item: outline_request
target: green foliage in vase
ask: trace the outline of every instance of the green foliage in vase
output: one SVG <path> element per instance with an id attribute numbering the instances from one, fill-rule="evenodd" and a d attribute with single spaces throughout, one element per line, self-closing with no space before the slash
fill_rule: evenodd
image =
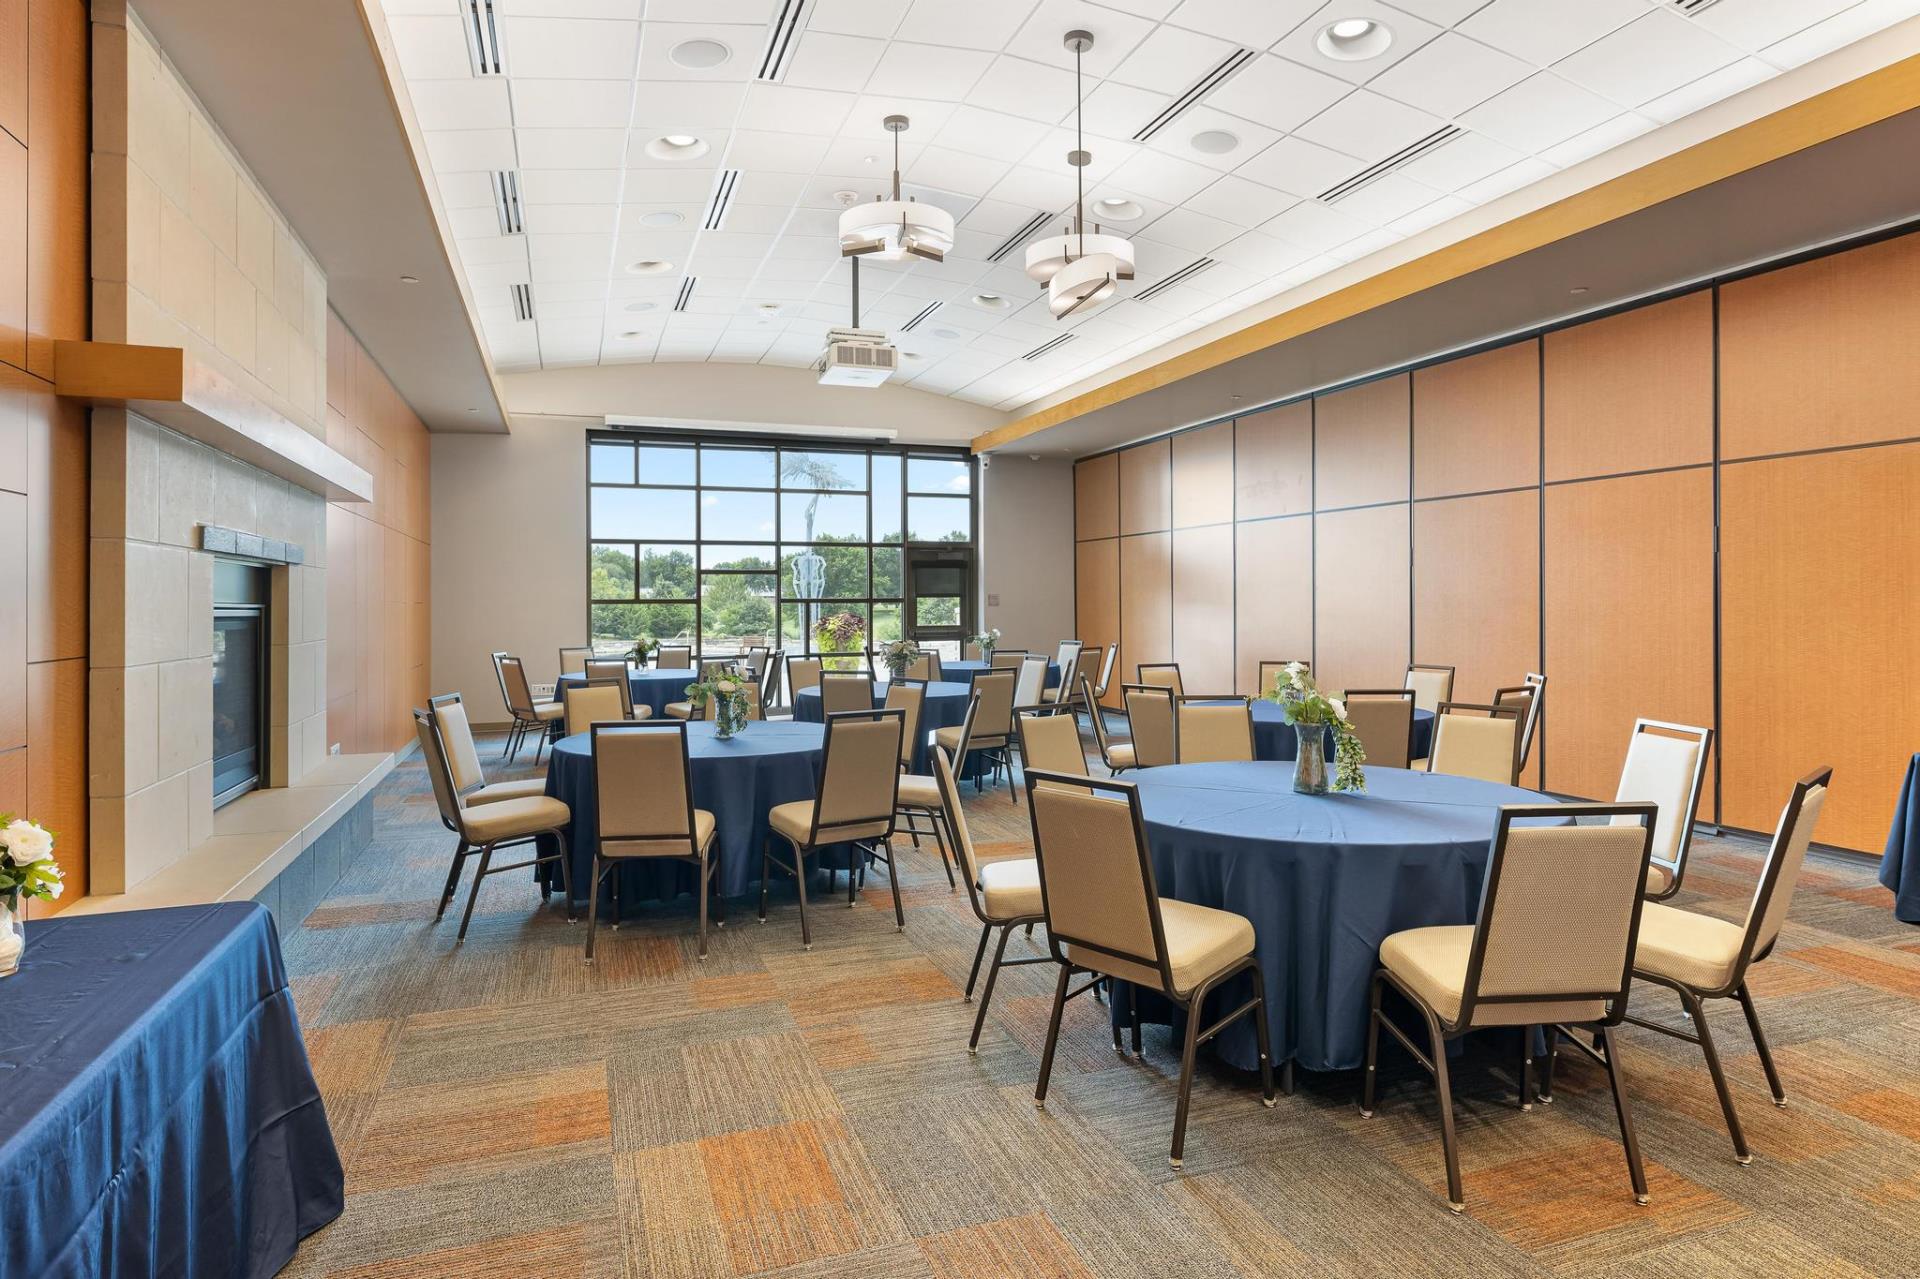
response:
<path id="1" fill-rule="evenodd" d="M 1285 722 L 1291 725 L 1321 726 L 1332 730 L 1335 738 L 1335 769 L 1333 788 L 1338 791 L 1365 792 L 1366 785 L 1363 767 L 1366 757 L 1363 745 L 1349 723 L 1344 702 L 1321 691 L 1300 663 L 1289 663 L 1276 678 L 1265 698 L 1279 705 Z"/>

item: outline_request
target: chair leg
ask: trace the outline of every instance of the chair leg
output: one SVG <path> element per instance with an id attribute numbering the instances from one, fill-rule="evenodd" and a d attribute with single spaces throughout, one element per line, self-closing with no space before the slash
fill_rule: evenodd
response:
<path id="1" fill-rule="evenodd" d="M 1602 1026 L 1602 1035 L 1605 1048 L 1605 1060 L 1636 1202 L 1643 1206 L 1649 1203 L 1649 1192 L 1621 1070 L 1617 1056 L 1617 1046 L 1611 1026 Z"/>
<path id="2" fill-rule="evenodd" d="M 881 845 L 886 849 L 886 861 L 896 917 L 896 932 L 904 932 L 904 914 L 894 850 L 889 839 Z"/>
<path id="3" fill-rule="evenodd" d="M 943 831 L 945 820 L 944 812 L 935 812 L 932 816 L 931 825 L 946 876 L 949 883 L 950 892 L 958 890 L 954 874 L 953 858 L 949 856 L 948 841 Z M 957 844 L 955 856 L 957 857 Z"/>
<path id="4" fill-rule="evenodd" d="M 1360 1110 L 1362 1118 L 1371 1118 L 1375 1109 L 1379 1036 L 1383 979 L 1377 971 L 1371 985 L 1367 1039 Z"/>
<path id="5" fill-rule="evenodd" d="M 969 1039 L 968 1050 L 969 1054 L 977 1054 L 979 1040 L 987 1013 L 1010 933 L 1010 925 L 1002 924 L 1000 929 L 992 963 L 988 970 L 977 1011 L 973 1029 Z"/>
<path id="6" fill-rule="evenodd" d="M 807 913 L 807 900 L 805 882 L 805 851 L 794 845 L 794 863 L 804 950 L 811 950 L 810 929 Z"/>
<path id="7" fill-rule="evenodd" d="M 464 839 L 458 839 L 452 862 L 435 917 L 436 922 L 443 918 L 447 907 L 456 894 L 465 860 L 471 850 Z"/>
<path id="8" fill-rule="evenodd" d="M 480 887 L 488 871 L 493 845 L 489 843 L 480 849 L 480 861 L 471 887 L 468 901 L 457 936 L 457 941 L 463 941 L 468 930 Z"/>
<path id="9" fill-rule="evenodd" d="M 1044 1109 L 1056 1047 L 1061 1025 L 1067 991 L 1073 967 L 1063 963 L 1060 967 L 1048 1030 L 1035 1091 L 1035 1104 L 1037 1108 Z"/>
<path id="10" fill-rule="evenodd" d="M 1422 1006 L 1421 1010 L 1428 1025 L 1431 1057 L 1434 1064 L 1434 1077 L 1438 1096 L 1442 1126 L 1443 1148 L 1447 1171 L 1449 1192 L 1449 1208 L 1456 1213 L 1464 1212 L 1464 1197 L 1462 1187 L 1449 1073 L 1443 1036 L 1437 1019 L 1431 1011 Z"/>
<path id="11" fill-rule="evenodd" d="M 1183 1165 L 1184 1140 L 1190 1106 L 1190 1096 L 1205 998 L 1212 986 L 1204 982 L 1193 994 L 1187 1009 L 1188 1016 L 1183 1046 L 1175 1116 L 1169 1160 L 1171 1168 L 1180 1169 Z"/>
<path id="12" fill-rule="evenodd" d="M 857 884 L 856 886 L 855 862 L 862 857 L 862 851 L 858 845 L 854 845 L 854 852 L 850 855 L 848 888 L 847 895 L 847 906 L 851 909 L 857 905 L 856 898 Z"/>
<path id="13" fill-rule="evenodd" d="M 764 924 L 767 920 L 768 883 L 770 872 L 770 844 L 771 834 L 763 838 L 762 857 L 762 873 L 760 879 L 760 888 L 758 920 Z"/>
<path id="14" fill-rule="evenodd" d="M 1695 1025 L 1700 1045 L 1712 1078 L 1735 1151 L 1736 1161 L 1742 1165 L 1750 1164 L 1753 1159 L 1736 1111 L 1734 1101 L 1700 1000 L 1690 991 L 1680 990 L 1681 999 Z"/>
<path id="15" fill-rule="evenodd" d="M 558 846 L 558 861 L 561 875 L 567 921 L 570 925 L 575 922 L 575 913 L 571 879 L 570 851 L 565 832 L 556 829 L 552 833 Z"/>
<path id="16" fill-rule="evenodd" d="M 588 926 L 584 954 L 584 962 L 591 963 L 594 958 L 594 946 L 597 929 L 598 906 L 601 884 L 601 870 L 600 859 L 597 852 L 592 860 L 588 915 Z"/>
<path id="17" fill-rule="evenodd" d="M 1543 1104 L 1552 1104 L 1554 1100 L 1553 1083 L 1558 1054 L 1558 1040 L 1561 1035 L 1557 1026 L 1548 1026 L 1546 1030 L 1546 1053 L 1542 1069 L 1541 1086 L 1537 1099 Z"/>
<path id="18" fill-rule="evenodd" d="M 709 876 L 706 862 L 696 863 L 699 881 L 698 894 L 699 898 L 698 906 L 699 927 L 697 960 L 704 961 L 707 957 L 708 906 Z"/>
<path id="19" fill-rule="evenodd" d="M 1252 970 L 1256 991 L 1256 1001 L 1254 1009 L 1255 1023 L 1263 1090 L 1263 1104 L 1269 1109 L 1276 1105 L 1271 1048 L 1265 1000 L 1265 990 L 1262 972 L 1256 963 Z"/>
<path id="20" fill-rule="evenodd" d="M 980 939 L 966 985 L 962 1002 L 970 1002 L 983 960 L 987 944 L 992 932 L 992 924 L 983 924 Z"/>
<path id="21" fill-rule="evenodd" d="M 1749 1030 L 1768 1081 L 1775 1105 L 1784 1109 L 1787 1103 L 1786 1095 L 1757 1015 L 1757 1009 L 1744 982 L 1734 993 L 1743 1010 Z"/>
<path id="22" fill-rule="evenodd" d="M 1524 1112 L 1531 1112 L 1534 1089 L 1534 1061 L 1531 1050 L 1532 1044 L 1531 1039 L 1533 1027 L 1519 1027 L 1520 1038 L 1521 1060 L 1519 1075 L 1519 1095 L 1520 1109 Z"/>

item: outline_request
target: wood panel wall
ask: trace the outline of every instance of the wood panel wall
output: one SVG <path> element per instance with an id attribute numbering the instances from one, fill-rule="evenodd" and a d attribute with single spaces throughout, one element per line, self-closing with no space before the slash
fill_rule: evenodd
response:
<path id="1" fill-rule="evenodd" d="M 1702 815 L 1738 828 L 1770 832 L 1793 780 L 1823 763 L 1837 770 L 1818 841 L 1875 853 L 1884 841 L 1920 702 L 1920 432 L 1913 412 L 1920 388 L 1920 233 L 1861 245 L 1315 396 L 1080 461 L 1076 470 L 1080 630 L 1119 627 L 1127 679 L 1140 661 L 1181 660 L 1190 687 L 1211 690 L 1225 669 L 1241 691 L 1254 692 L 1258 660 L 1310 655 L 1329 688 L 1399 683 L 1408 659 L 1456 665 L 1456 697 L 1479 702 L 1536 669 L 1550 678 L 1541 733 L 1526 781 L 1562 795 L 1611 798 L 1636 716 L 1714 727 L 1718 742 Z M 1796 683 L 1846 708 L 1812 716 L 1794 706 Z"/>
<path id="2" fill-rule="evenodd" d="M 87 893 L 87 651 L 89 443 L 85 410 L 52 395 L 52 343 L 88 336 L 88 12 L 84 0 L 2 0 L 0 11 L 0 810 L 32 817 L 55 831 L 68 889 L 59 903 L 29 905 L 31 915 L 49 914 Z"/>
<path id="3" fill-rule="evenodd" d="M 350 331 L 330 311 L 327 347 L 327 438 L 329 445 L 369 471 L 375 482 L 375 500 L 366 504 L 328 504 L 327 521 L 328 644 L 327 649 L 328 739 L 346 753 L 402 750 L 415 740 L 410 711 L 429 697 L 429 450 L 426 429 Z"/>

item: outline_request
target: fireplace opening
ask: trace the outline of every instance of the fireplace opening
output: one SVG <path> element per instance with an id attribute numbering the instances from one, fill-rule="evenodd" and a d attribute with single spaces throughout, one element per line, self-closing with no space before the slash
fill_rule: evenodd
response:
<path id="1" fill-rule="evenodd" d="M 235 560 L 216 559 L 214 567 L 213 668 L 213 801 L 215 808 L 261 786 L 267 774 L 270 580 L 268 568 Z"/>

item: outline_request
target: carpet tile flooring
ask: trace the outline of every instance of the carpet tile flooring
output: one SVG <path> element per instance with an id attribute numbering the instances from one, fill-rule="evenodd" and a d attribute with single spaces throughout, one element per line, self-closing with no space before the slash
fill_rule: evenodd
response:
<path id="1" fill-rule="evenodd" d="M 813 951 L 802 951 L 793 890 L 776 890 L 768 924 L 736 901 L 699 962 L 690 901 L 651 905 L 599 939 L 595 964 L 581 962 L 584 924 L 570 925 L 521 872 L 488 879 L 466 943 L 432 914 L 451 848 L 417 760 L 404 762 L 376 795 L 376 839 L 345 884 L 284 940 L 297 1006 L 347 1173 L 346 1213 L 305 1243 L 285 1273 L 305 1279 L 725 1279 L 1099 1279 L 1129 1276 L 1908 1276 L 1920 1274 L 1920 933 L 1896 923 L 1865 859 L 1813 855 L 1777 952 L 1751 980 L 1792 1101 L 1772 1107 L 1749 1039 L 1730 1002 L 1708 1007 L 1756 1158 L 1737 1166 L 1698 1049 L 1630 1026 L 1619 1032 L 1653 1199 L 1634 1206 L 1603 1075 L 1564 1053 L 1554 1104 L 1517 1109 L 1513 1055 L 1500 1040 L 1470 1043 L 1454 1074 L 1468 1212 L 1448 1214 L 1433 1088 L 1397 1047 L 1382 1047 L 1382 1096 L 1373 1120 L 1357 1114 L 1358 1076 L 1302 1073 L 1297 1094 L 1263 1110 L 1255 1080 L 1204 1060 L 1196 1081 L 1184 1169 L 1167 1166 L 1179 1047 L 1150 1026 L 1143 1060 L 1114 1054 L 1103 1007 L 1083 998 L 1069 1005 L 1047 1110 L 1031 1103 L 1053 986 L 1049 965 L 1004 970 L 977 1056 L 964 1050 L 975 1007 L 960 997 L 979 931 L 963 893 L 950 892 L 933 848 L 899 844 L 907 927 L 896 932 L 885 875 L 870 874 L 853 910 L 817 888 Z M 1764 851 L 1754 840 L 1701 837 L 1679 905 L 1738 919 Z M 1025 854 L 1028 818 L 1000 788 L 965 799 L 984 856 Z M 1681 1022 L 1670 994 L 1641 986 L 1634 1011 Z M 495 779 L 533 774 L 501 765 L 494 739 L 482 751 Z M 1008 957 L 1036 953 L 1043 931 L 1011 942 Z"/>

